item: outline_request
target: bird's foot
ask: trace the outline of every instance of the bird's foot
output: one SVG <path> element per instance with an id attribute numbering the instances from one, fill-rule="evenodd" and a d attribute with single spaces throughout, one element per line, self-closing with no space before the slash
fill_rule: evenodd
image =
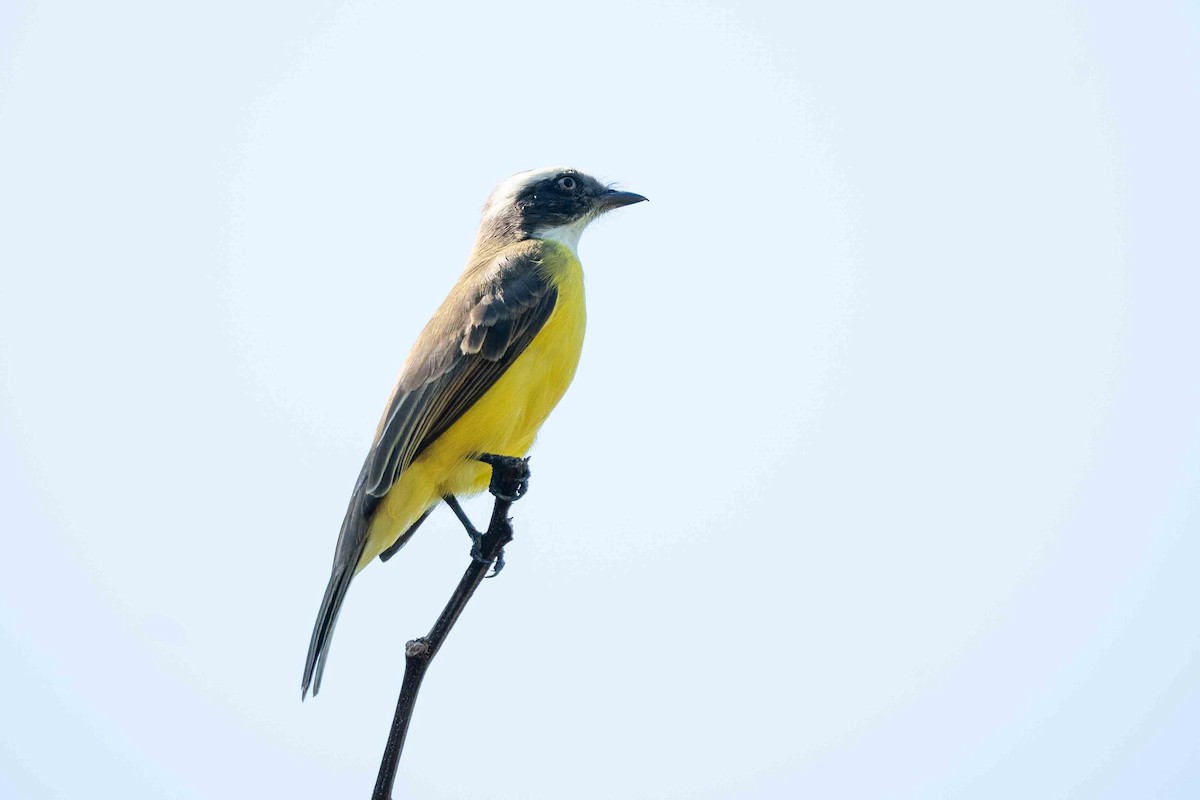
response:
<path id="1" fill-rule="evenodd" d="M 524 458 L 484 453 L 478 456 L 478 460 L 491 466 L 492 473 L 488 491 L 499 499 L 510 502 L 516 502 L 527 492 L 530 476 L 528 457 Z"/>
<path id="2" fill-rule="evenodd" d="M 442 498 L 451 508 L 459 519 L 473 543 L 470 555 L 475 562 L 486 564 L 495 564 L 493 571 L 488 577 L 493 577 L 503 569 L 505 563 L 502 547 L 494 562 L 486 558 L 483 553 L 485 533 L 481 532 L 475 528 L 458 501 L 453 495 L 446 495 Z"/>
<path id="3" fill-rule="evenodd" d="M 484 577 L 490 578 L 494 577 L 502 571 L 505 565 L 504 548 L 500 549 L 495 560 L 493 561 L 486 558 L 483 553 L 483 539 L 484 535 L 477 532 L 471 535 L 473 542 L 471 557 L 475 562 L 492 565 L 492 572 Z"/>

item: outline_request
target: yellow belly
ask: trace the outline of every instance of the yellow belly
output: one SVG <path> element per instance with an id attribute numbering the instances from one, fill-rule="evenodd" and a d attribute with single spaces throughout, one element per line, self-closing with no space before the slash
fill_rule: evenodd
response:
<path id="1" fill-rule="evenodd" d="M 540 427 L 566 391 L 575 373 L 583 342 L 586 320 L 582 268 L 577 258 L 562 245 L 548 244 L 543 262 L 558 290 L 557 302 L 545 325 L 525 350 L 481 398 L 404 470 L 372 517 L 367 543 L 355 571 L 360 571 L 390 545 L 430 508 L 448 494 L 471 495 L 486 489 L 491 469 L 473 458 L 483 452 L 522 457 L 529 451 Z"/>

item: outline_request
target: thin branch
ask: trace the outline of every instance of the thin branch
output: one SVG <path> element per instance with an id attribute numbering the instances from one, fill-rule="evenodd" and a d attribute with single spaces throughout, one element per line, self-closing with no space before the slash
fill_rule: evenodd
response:
<path id="1" fill-rule="evenodd" d="M 395 713 L 371 800 L 390 800 L 400 758 L 420 687 L 429 665 L 490 567 L 500 555 L 505 545 L 513 540 L 513 530 L 508 515 L 512 503 L 524 494 L 529 474 L 526 459 L 485 456 L 481 459 L 491 465 L 493 472 L 489 490 L 496 498 L 489 526 L 480 543 L 482 561 L 473 559 L 446 606 L 427 635 L 407 642 L 405 653 L 405 671 Z"/>

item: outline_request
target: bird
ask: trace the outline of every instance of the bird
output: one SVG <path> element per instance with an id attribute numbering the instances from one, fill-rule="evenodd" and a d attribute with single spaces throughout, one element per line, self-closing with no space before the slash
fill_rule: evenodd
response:
<path id="1" fill-rule="evenodd" d="M 318 694 L 335 625 L 352 579 L 377 557 L 385 561 L 395 554 L 440 503 L 447 503 L 471 533 L 473 531 L 456 498 L 479 493 L 489 485 L 489 468 L 480 456 L 521 457 L 528 452 L 539 429 L 572 382 L 580 358 L 586 323 L 583 272 L 577 249 L 582 232 L 595 218 L 609 211 L 646 200 L 645 196 L 616 188 L 572 167 L 546 167 L 519 173 L 497 184 L 485 203 L 474 245 L 462 274 L 416 340 L 403 365 L 353 489 L 336 544 L 331 572 L 310 640 L 302 680 L 302 697 Z"/>

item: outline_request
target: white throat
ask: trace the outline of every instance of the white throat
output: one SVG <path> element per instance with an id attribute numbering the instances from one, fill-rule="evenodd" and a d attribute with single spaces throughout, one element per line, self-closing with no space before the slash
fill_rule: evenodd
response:
<path id="1" fill-rule="evenodd" d="M 564 245 L 578 258 L 578 245 L 582 232 L 592 219 L 585 217 L 566 225 L 538 229 L 533 232 L 533 238 L 555 241 Z"/>

